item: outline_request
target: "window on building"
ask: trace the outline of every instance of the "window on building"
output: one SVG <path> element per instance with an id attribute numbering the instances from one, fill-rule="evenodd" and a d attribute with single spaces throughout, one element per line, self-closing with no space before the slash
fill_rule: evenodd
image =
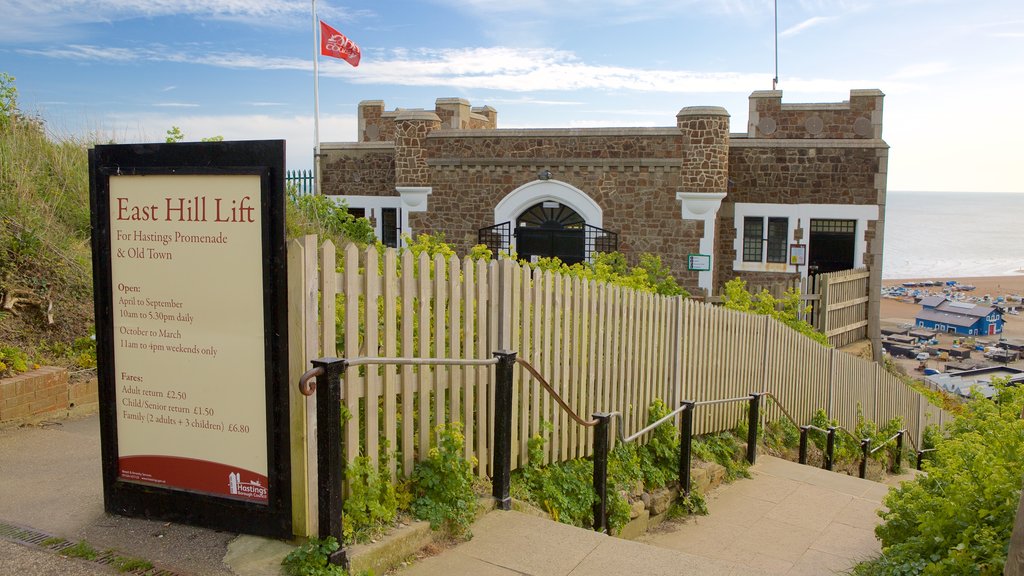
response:
<path id="1" fill-rule="evenodd" d="M 788 231 L 788 218 L 782 217 L 745 217 L 743 231 L 743 261 L 752 262 L 786 263 L 787 259 Z"/>
<path id="2" fill-rule="evenodd" d="M 381 242 L 388 247 L 397 247 L 401 232 L 398 219 L 398 209 L 394 208 L 381 208 L 381 222 L 380 226 L 381 232 Z"/>

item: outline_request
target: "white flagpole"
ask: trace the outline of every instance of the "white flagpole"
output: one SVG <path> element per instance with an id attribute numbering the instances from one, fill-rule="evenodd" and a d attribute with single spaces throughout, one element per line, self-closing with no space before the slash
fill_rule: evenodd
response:
<path id="1" fill-rule="evenodd" d="M 318 73 L 318 61 L 320 44 L 319 33 L 319 24 L 316 9 L 316 0 L 312 0 L 313 47 L 314 94 L 314 194 L 321 194 L 320 157 L 319 116 Z"/>

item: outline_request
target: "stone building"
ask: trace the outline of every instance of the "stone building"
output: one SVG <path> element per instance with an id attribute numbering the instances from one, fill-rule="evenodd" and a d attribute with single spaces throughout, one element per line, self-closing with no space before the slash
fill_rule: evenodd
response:
<path id="1" fill-rule="evenodd" d="M 818 104 L 783 104 L 781 91 L 756 91 L 749 98 L 749 121 L 744 132 L 730 134 L 730 115 L 721 107 L 686 107 L 677 114 L 675 125 L 663 128 L 497 129 L 497 112 L 491 107 L 473 108 L 462 98 L 437 99 L 434 110 L 406 109 L 386 111 L 383 101 L 363 101 L 359 106 L 359 142 L 321 144 L 322 192 L 341 198 L 371 219 L 384 243 L 397 246 L 403 234 L 441 233 L 463 253 L 478 242 L 516 251 L 520 256 L 557 255 L 569 262 L 586 259 L 595 251 L 617 249 L 634 261 L 643 252 L 658 254 L 691 293 L 718 288 L 736 275 L 757 286 L 808 274 L 867 266 L 871 271 L 875 311 L 880 280 L 888 146 L 882 139 L 882 93 L 877 90 L 851 90 L 849 102 Z"/>

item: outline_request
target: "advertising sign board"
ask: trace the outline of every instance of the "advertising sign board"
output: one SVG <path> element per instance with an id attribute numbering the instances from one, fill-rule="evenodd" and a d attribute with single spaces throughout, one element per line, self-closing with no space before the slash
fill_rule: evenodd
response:
<path id="1" fill-rule="evenodd" d="M 279 141 L 97 146 L 90 154 L 95 299 L 99 369 L 105 504 L 108 512 L 187 522 L 216 528 L 287 537 L 291 532 L 288 432 L 286 278 L 284 232 L 284 143 Z"/>

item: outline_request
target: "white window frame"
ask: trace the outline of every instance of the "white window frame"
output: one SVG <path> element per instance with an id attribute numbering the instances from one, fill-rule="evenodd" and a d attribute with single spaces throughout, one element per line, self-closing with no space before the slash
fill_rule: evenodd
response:
<path id="1" fill-rule="evenodd" d="M 365 209 L 367 219 L 373 223 L 374 233 L 378 239 L 382 239 L 382 225 L 381 210 L 385 208 L 393 208 L 398 210 L 400 233 L 398 241 L 398 247 L 405 247 L 403 236 L 413 237 L 413 231 L 409 224 L 409 212 L 426 212 L 428 204 L 427 200 L 432 191 L 432 187 L 395 187 L 400 196 L 385 196 L 327 195 L 331 200 L 338 204 L 345 202 L 349 209 Z"/>
<path id="2" fill-rule="evenodd" d="M 864 266 L 864 256 L 867 251 L 867 241 L 865 237 L 868 222 L 878 220 L 879 205 L 809 204 L 738 203 L 734 205 L 734 225 L 736 236 L 733 245 L 733 271 L 794 273 L 798 271 L 797 267 L 788 263 L 771 263 L 764 261 L 767 257 L 767 246 L 763 249 L 762 262 L 743 262 L 744 221 L 746 217 L 761 217 L 765 219 L 765 235 L 767 226 L 767 217 L 783 217 L 788 219 L 787 246 L 796 243 L 794 235 L 797 224 L 804 230 L 804 238 L 801 243 L 808 246 L 809 254 L 810 224 L 811 219 L 839 219 L 856 221 L 854 256 L 854 268 Z M 802 277 L 808 274 L 808 266 L 800 266 L 799 271 Z"/>

